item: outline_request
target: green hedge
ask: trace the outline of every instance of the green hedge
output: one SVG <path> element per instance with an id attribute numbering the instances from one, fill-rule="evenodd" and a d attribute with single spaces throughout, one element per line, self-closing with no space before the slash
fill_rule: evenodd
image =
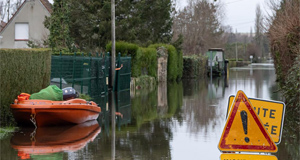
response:
<path id="1" fill-rule="evenodd" d="M 139 50 L 139 46 L 135 44 L 122 41 L 119 41 L 115 43 L 116 51 L 116 53 L 121 53 L 121 56 L 131 56 L 132 58 L 135 57 L 135 53 L 136 55 L 138 48 Z M 106 51 L 111 53 L 112 45 L 112 43 L 111 42 L 106 45 Z"/>
<path id="2" fill-rule="evenodd" d="M 141 51 L 140 64 L 140 68 L 142 71 L 142 75 L 148 75 L 157 78 L 157 53 L 156 49 L 152 48 L 140 48 L 139 51 Z"/>
<path id="3" fill-rule="evenodd" d="M 121 41 L 117 41 L 119 42 L 116 42 L 116 53 L 120 52 L 122 56 L 131 56 L 132 60 L 131 69 L 132 67 L 131 73 L 132 77 L 138 77 L 146 74 L 153 77 L 157 78 L 157 53 L 156 49 L 159 47 L 164 46 L 168 51 L 168 79 L 169 81 L 173 81 L 178 80 L 182 78 L 183 66 L 183 59 L 182 52 L 177 52 L 177 51 L 174 46 L 165 44 L 155 44 L 151 45 L 147 48 L 143 48 L 138 46 L 138 45 Z M 111 47 L 112 43 L 110 41 L 110 43 L 106 45 L 106 50 L 107 52 L 111 52 Z"/>
<path id="4" fill-rule="evenodd" d="M 142 53 L 143 52 L 139 50 L 139 46 L 135 44 L 131 43 L 124 42 L 122 41 L 117 41 L 115 45 L 116 49 L 116 53 L 121 53 L 121 56 L 130 56 L 131 58 L 131 76 L 133 77 L 137 77 L 141 75 L 140 60 Z M 106 45 L 106 51 L 111 53 L 112 45 L 112 43 L 111 42 Z"/>
<path id="5" fill-rule="evenodd" d="M 193 55 L 195 56 L 184 56 L 183 59 L 183 68 L 184 66 L 183 73 L 183 78 L 187 78 L 185 79 L 192 78 L 197 78 L 197 77 L 206 75 L 206 67 L 207 57 L 203 56 L 199 56 Z"/>
<path id="6" fill-rule="evenodd" d="M 34 93 L 39 91 L 43 88 L 47 87 L 50 83 L 51 63 L 51 53 L 50 49 L 0 49 L 0 78 L 1 76 L 0 85 L 1 90 L 0 95 L 0 100 L 1 118 L 0 125 L 11 125 L 13 120 L 12 115 L 10 111 L 10 105 L 18 95 L 22 92 L 30 93 Z"/>
<path id="7" fill-rule="evenodd" d="M 157 48 L 162 46 L 166 48 L 167 48 L 168 52 L 168 62 L 167 73 L 167 77 L 168 81 L 174 81 L 182 78 L 182 64 L 183 64 L 181 56 L 183 54 L 180 52 L 178 53 L 174 46 L 170 45 L 162 44 L 152 44 L 154 45 L 150 45 L 149 48 L 153 48 L 157 49 Z"/>

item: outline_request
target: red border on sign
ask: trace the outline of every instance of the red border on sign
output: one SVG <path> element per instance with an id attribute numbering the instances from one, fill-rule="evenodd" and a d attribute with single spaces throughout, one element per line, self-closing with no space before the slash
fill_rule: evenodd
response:
<path id="1" fill-rule="evenodd" d="M 276 150 L 276 148 L 275 144 L 268 134 L 264 128 L 264 127 L 258 118 L 258 117 L 255 112 L 252 108 L 248 101 L 246 101 L 244 102 L 248 109 L 250 113 L 254 119 L 262 133 L 266 139 L 270 146 L 251 145 L 232 145 L 226 144 L 226 140 L 225 140 L 228 136 L 234 119 L 236 115 L 241 99 L 246 99 L 246 97 L 241 93 L 240 93 L 237 99 L 233 108 L 232 107 L 232 112 L 229 118 L 228 117 L 228 122 L 223 136 L 221 141 L 220 146 L 223 149 L 235 149 L 260 150 Z"/>

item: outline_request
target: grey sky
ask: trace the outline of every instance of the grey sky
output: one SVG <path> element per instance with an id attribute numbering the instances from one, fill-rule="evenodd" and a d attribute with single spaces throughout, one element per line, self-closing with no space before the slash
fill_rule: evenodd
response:
<path id="1" fill-rule="evenodd" d="M 225 25 L 231 25 L 234 31 L 237 29 L 237 32 L 249 33 L 250 31 L 251 26 L 254 32 L 254 30 L 255 12 L 257 4 L 259 4 L 264 15 L 268 15 L 266 14 L 271 11 L 268 7 L 267 2 L 269 2 L 269 0 L 220 0 L 224 5 L 225 3 L 225 19 L 223 23 Z M 182 7 L 186 5 L 188 0 L 178 0 L 181 6 Z M 276 0 L 279 1 L 281 0 Z"/>

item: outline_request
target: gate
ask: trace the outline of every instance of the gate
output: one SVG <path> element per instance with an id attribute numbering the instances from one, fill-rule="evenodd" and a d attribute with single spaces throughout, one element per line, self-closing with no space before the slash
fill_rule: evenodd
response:
<path id="1" fill-rule="evenodd" d="M 51 67 L 51 84 L 56 84 L 59 88 L 72 87 L 76 90 L 82 94 L 87 94 L 93 97 L 97 97 L 102 95 L 106 95 L 108 90 L 109 78 L 111 74 L 110 71 L 110 58 L 109 53 L 105 54 L 99 54 L 97 53 L 95 57 L 91 57 L 91 53 L 87 56 L 83 54 L 74 53 L 74 56 L 66 56 L 61 54 L 58 56 L 52 56 Z M 123 66 L 120 70 L 116 71 L 116 80 L 113 87 L 115 91 L 120 91 L 130 89 L 131 70 L 131 57 L 120 57 L 120 52 L 116 62 L 116 67 L 120 67 L 122 63 Z"/>

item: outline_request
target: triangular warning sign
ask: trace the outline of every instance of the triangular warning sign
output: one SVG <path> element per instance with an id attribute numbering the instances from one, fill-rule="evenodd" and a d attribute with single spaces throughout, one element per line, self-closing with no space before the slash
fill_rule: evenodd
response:
<path id="1" fill-rule="evenodd" d="M 218 146 L 221 151 L 228 151 L 261 152 L 277 152 L 277 147 L 264 127 L 260 119 L 254 110 L 252 105 L 243 91 L 238 91 L 232 107 L 231 108 L 229 116 L 227 120 Z"/>

